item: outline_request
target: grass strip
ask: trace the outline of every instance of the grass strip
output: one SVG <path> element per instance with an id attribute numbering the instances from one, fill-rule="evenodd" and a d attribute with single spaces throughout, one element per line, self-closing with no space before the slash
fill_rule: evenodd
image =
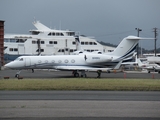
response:
<path id="1" fill-rule="evenodd" d="M 160 80 L 156 79 L 105 79 L 85 78 L 59 78 L 55 79 L 22 79 L 21 80 L 15 79 L 1 79 L 0 82 L 0 90 L 88 90 L 115 91 L 160 91 Z"/>

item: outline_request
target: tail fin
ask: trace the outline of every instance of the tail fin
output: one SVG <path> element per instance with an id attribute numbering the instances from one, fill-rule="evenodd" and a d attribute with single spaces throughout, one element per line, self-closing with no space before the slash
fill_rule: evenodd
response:
<path id="1" fill-rule="evenodd" d="M 38 21 L 34 21 L 33 24 L 38 30 L 52 30 Z"/>
<path id="2" fill-rule="evenodd" d="M 140 40 L 140 38 L 135 36 L 129 36 L 125 38 L 124 38 L 114 51 L 111 53 L 116 56 L 120 56 L 120 58 L 124 59 L 128 57 L 133 56 L 134 53 L 139 40 Z"/>

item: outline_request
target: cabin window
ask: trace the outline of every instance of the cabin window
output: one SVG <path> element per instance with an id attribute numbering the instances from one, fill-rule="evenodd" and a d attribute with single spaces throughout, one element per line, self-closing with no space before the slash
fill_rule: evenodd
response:
<path id="1" fill-rule="evenodd" d="M 45 63 L 48 63 L 48 60 L 45 60 Z"/>
<path id="2" fill-rule="evenodd" d="M 68 60 L 63 61 L 66 63 L 68 63 Z"/>
<path id="3" fill-rule="evenodd" d="M 75 60 L 73 59 L 70 61 L 73 63 L 75 63 Z"/>
<path id="4" fill-rule="evenodd" d="M 55 63 L 55 60 L 52 60 L 52 63 Z"/>

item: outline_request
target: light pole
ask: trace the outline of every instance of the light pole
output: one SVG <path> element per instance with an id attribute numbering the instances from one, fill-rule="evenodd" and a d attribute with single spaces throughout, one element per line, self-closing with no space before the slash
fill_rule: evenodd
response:
<path id="1" fill-rule="evenodd" d="M 137 29 L 137 37 L 139 37 L 139 32 L 143 30 L 139 28 L 135 28 L 136 31 Z M 138 49 L 139 47 L 139 42 L 137 45 L 137 58 L 139 55 Z M 142 53 L 141 52 L 141 54 L 142 54 Z"/>

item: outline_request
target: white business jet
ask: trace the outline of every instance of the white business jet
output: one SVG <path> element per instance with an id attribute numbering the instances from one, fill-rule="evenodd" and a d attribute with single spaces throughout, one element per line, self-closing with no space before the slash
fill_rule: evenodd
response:
<path id="1" fill-rule="evenodd" d="M 75 77 L 78 77 L 79 75 L 78 71 L 81 71 L 81 75 L 82 77 L 86 77 L 85 71 L 105 71 L 115 69 L 119 69 L 119 68 L 121 64 L 122 60 L 127 58 L 131 55 L 133 56 L 134 53 L 139 40 L 145 38 L 142 38 L 134 36 L 129 36 L 125 38 L 124 38 L 117 47 L 114 51 L 106 54 L 89 54 L 69 55 L 65 55 L 45 56 L 23 56 L 19 57 L 15 60 L 5 65 L 5 68 L 18 69 L 18 70 L 27 69 L 54 69 L 61 70 L 74 71 L 73 73 Z M 16 77 L 18 77 L 20 72 L 21 71 L 17 72 Z M 100 77 L 100 74 L 98 74 L 99 76 L 97 77 Z"/>
<path id="2" fill-rule="evenodd" d="M 157 64 L 151 64 L 147 61 L 146 63 L 142 63 L 140 59 L 137 59 L 138 63 L 138 66 L 143 69 L 146 69 L 148 72 L 149 74 L 152 70 L 153 71 L 160 73 L 160 66 Z"/>

